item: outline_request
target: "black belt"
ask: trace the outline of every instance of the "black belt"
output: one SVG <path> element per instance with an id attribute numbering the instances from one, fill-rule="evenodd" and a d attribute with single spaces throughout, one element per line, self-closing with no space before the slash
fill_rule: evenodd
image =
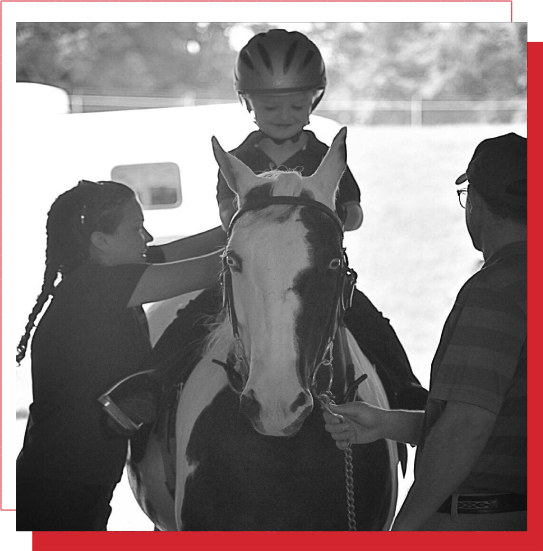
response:
<path id="1" fill-rule="evenodd" d="M 502 513 L 518 511 L 525 511 L 527 508 L 527 496 L 522 494 L 475 494 L 473 495 L 459 495 L 456 510 L 457 514 L 479 514 Z M 453 498 L 451 495 L 439 508 L 436 512 L 453 514 L 455 512 L 453 508 Z"/>

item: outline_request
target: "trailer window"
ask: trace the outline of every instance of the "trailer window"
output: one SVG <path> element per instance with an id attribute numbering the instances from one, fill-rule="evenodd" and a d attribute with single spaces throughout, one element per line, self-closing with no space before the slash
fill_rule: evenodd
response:
<path id="1" fill-rule="evenodd" d="M 113 168 L 111 174 L 113 180 L 126 184 L 135 191 L 144 209 L 161 209 L 178 207 L 182 201 L 182 197 L 179 167 L 174 163 L 150 163 L 146 164 L 119 165 Z"/>

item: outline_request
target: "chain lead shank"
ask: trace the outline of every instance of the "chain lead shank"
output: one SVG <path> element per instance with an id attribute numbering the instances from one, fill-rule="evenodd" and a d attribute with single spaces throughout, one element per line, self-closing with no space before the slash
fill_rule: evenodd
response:
<path id="1" fill-rule="evenodd" d="M 348 520 L 348 527 L 349 531 L 357 531 L 356 522 L 356 516 L 354 494 L 354 482 L 353 467 L 352 450 L 350 446 L 344 450 L 345 476 L 347 512 Z M 341 422 L 344 422 L 344 417 L 331 411 L 330 404 L 334 405 L 330 391 L 318 395 L 317 396 L 322 408 L 332 415 L 339 418 Z"/>

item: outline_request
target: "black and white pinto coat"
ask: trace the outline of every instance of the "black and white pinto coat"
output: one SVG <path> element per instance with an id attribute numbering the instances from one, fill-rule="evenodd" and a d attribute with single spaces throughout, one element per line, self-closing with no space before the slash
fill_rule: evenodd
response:
<path id="1" fill-rule="evenodd" d="M 343 257 L 342 236 L 329 216 L 319 210 L 301 205 L 271 205 L 244 213 L 232 226 L 225 252 L 225 269 L 229 271 L 233 306 L 245 363 L 236 363 L 242 386 L 234 390 L 231 376 L 213 360 L 225 361 L 236 348 L 230 321 L 227 316 L 212 332 L 205 352 L 178 395 L 162 413 L 148 439 L 145 450 L 134 448 L 128 464 L 131 484 L 139 504 L 159 530 L 313 531 L 348 530 L 344 455 L 325 430 L 322 412 L 311 393 L 311 381 L 334 300 L 339 258 Z M 345 145 L 346 130 L 342 128 L 315 174 L 304 178 L 296 172 L 275 172 L 258 176 L 213 140 L 214 154 L 229 185 L 236 193 L 240 210 L 263 197 L 282 196 L 301 197 L 318 202 L 333 210 L 337 187 L 345 167 L 346 150 Z M 357 530 L 387 530 L 392 523 L 397 497 L 397 447 L 391 441 L 381 440 L 371 444 L 352 447 Z M 386 394 L 375 370 L 347 330 L 347 340 L 356 377 L 367 373 L 367 378 L 358 388 L 357 399 L 388 408 Z M 335 386 L 343 383 L 336 374 Z"/>

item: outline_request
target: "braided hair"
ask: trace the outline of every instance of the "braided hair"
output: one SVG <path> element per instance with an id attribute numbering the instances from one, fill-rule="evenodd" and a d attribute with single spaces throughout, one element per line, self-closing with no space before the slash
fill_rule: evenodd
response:
<path id="1" fill-rule="evenodd" d="M 52 205 L 47 218 L 47 237 L 45 271 L 41 291 L 31 312 L 22 337 L 17 348 L 16 360 L 18 364 L 25 358 L 29 338 L 36 320 L 50 296 L 54 295 L 55 288 L 65 276 L 81 266 L 89 260 L 92 232 L 99 231 L 108 234 L 114 233 L 121 222 L 123 208 L 127 201 L 135 198 L 134 191 L 124 184 L 113 182 L 91 182 L 83 179 L 78 185 L 59 196 Z"/>

